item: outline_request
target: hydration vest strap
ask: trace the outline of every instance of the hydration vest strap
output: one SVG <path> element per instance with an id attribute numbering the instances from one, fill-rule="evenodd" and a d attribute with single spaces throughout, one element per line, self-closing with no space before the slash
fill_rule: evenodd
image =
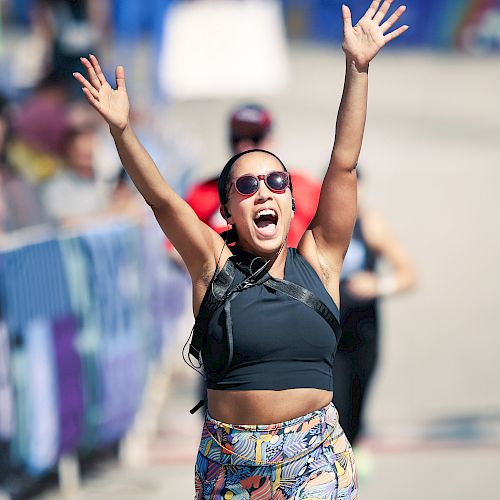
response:
<path id="1" fill-rule="evenodd" d="M 215 273 L 210 283 L 207 291 L 200 306 L 199 312 L 195 320 L 195 324 L 193 330 L 193 336 L 189 348 L 189 354 L 200 361 L 201 348 L 204 334 L 208 329 L 208 325 L 216 309 L 225 301 L 228 290 L 234 279 L 235 271 L 235 267 L 230 257 L 224 266 L 220 271 Z"/>
<path id="2" fill-rule="evenodd" d="M 277 291 L 279 291 L 303 303 L 321 315 L 328 323 L 334 332 L 335 334 L 337 343 L 339 342 L 341 334 L 341 328 L 339 318 L 315 295 L 307 289 L 295 283 L 285 280 L 278 280 L 272 277 L 263 285 Z"/>
<path id="3" fill-rule="evenodd" d="M 193 414 L 195 413 L 201 408 L 205 405 L 205 400 L 200 400 L 190 411 L 191 414 Z"/>

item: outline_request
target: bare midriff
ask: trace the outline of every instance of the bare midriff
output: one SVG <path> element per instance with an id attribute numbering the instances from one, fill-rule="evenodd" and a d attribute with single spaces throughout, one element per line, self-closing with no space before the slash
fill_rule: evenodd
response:
<path id="1" fill-rule="evenodd" d="M 324 407 L 332 401 L 333 393 L 326 390 L 310 388 L 297 388 L 282 390 L 252 390 L 246 391 L 214 390 L 208 389 L 208 409 L 210 416 L 219 421 L 231 424 L 256 425 L 277 423 L 293 419 Z"/>

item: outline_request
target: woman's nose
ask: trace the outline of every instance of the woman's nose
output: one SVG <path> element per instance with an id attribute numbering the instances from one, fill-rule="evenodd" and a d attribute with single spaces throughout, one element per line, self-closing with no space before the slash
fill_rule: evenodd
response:
<path id="1" fill-rule="evenodd" d="M 259 187 L 257 193 L 257 199 L 267 199 L 271 198 L 271 192 L 265 183 L 264 179 L 259 179 Z"/>

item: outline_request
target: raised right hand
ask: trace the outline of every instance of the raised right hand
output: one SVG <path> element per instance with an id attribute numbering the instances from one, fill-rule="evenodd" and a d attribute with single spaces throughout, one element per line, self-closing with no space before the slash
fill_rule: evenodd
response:
<path id="1" fill-rule="evenodd" d="M 402 5 L 386 21 L 382 23 L 389 10 L 393 0 L 385 0 L 380 8 L 381 0 L 374 0 L 364 15 L 353 28 L 352 23 L 351 13 L 348 6 L 342 4 L 342 13 L 344 22 L 342 47 L 347 56 L 355 62 L 357 67 L 367 67 L 370 62 L 382 48 L 388 43 L 398 37 L 408 29 L 408 25 L 403 25 L 389 33 L 385 34 L 399 19 L 406 10 L 406 6 Z"/>
<path id="2" fill-rule="evenodd" d="M 129 102 L 125 84 L 124 70 L 123 66 L 117 66 L 116 71 L 116 91 L 111 87 L 107 81 L 95 56 L 90 55 L 89 59 L 85 58 L 80 58 L 87 72 L 88 80 L 78 72 L 72 74 L 79 82 L 86 97 L 89 102 L 101 115 L 106 121 L 110 127 L 122 131 L 126 128 L 129 122 Z"/>

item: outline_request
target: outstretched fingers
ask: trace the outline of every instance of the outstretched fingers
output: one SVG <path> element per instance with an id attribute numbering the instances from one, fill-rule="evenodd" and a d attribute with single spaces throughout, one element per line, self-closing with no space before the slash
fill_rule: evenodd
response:
<path id="1" fill-rule="evenodd" d="M 92 54 L 89 55 L 89 56 L 96 74 L 101 84 L 102 85 L 106 83 L 106 79 L 102 71 L 99 63 L 96 57 Z"/>
<path id="2" fill-rule="evenodd" d="M 383 20 L 387 13 L 393 1 L 394 0 L 386 0 L 382 5 L 374 17 L 373 19 L 378 25 Z"/>
<path id="3" fill-rule="evenodd" d="M 381 0 L 374 0 L 371 4 L 370 6 L 365 13 L 363 17 L 365 19 L 372 20 L 377 11 L 380 4 Z"/>
<path id="4" fill-rule="evenodd" d="M 408 29 L 408 25 L 404 25 L 400 27 L 384 36 L 385 43 L 387 43 L 398 37 Z"/>
<path id="5" fill-rule="evenodd" d="M 401 15 L 405 12 L 406 8 L 406 6 L 402 5 L 394 12 L 394 14 L 381 25 L 382 33 L 384 33 L 396 23 Z"/>
<path id="6" fill-rule="evenodd" d="M 80 57 L 80 59 L 87 72 L 88 78 L 91 84 L 95 89 L 99 90 L 102 85 L 91 62 L 86 58 L 84 57 Z"/>
<path id="7" fill-rule="evenodd" d="M 99 108 L 100 104 L 99 100 L 95 98 L 89 89 L 83 86 L 82 90 L 85 96 L 89 102 L 95 109 L 99 111 Z"/>
<path id="8" fill-rule="evenodd" d="M 348 6 L 344 4 L 342 4 L 342 11 L 343 21 L 344 31 L 348 30 L 348 29 L 352 28 L 352 17 L 351 12 Z"/>
<path id="9" fill-rule="evenodd" d="M 125 80 L 125 76 L 124 67 L 122 66 L 117 66 L 115 71 L 116 83 L 117 90 L 126 90 Z"/>
<path id="10" fill-rule="evenodd" d="M 98 100 L 99 93 L 98 92 L 90 83 L 87 79 L 82 76 L 79 72 L 76 72 L 72 74 L 78 82 L 82 85 L 82 90 L 87 89 L 94 98 Z"/>

